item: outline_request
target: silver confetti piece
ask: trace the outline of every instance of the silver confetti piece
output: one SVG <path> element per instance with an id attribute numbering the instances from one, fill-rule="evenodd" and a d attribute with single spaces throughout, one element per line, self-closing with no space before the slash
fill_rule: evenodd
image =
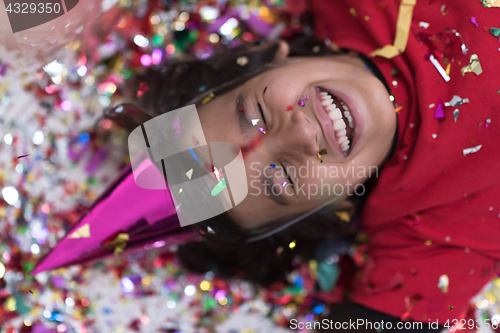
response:
<path id="1" fill-rule="evenodd" d="M 456 122 L 458 118 L 459 114 L 460 111 L 457 109 L 455 109 L 453 113 L 454 122 Z"/>
<path id="2" fill-rule="evenodd" d="M 449 279 L 448 275 L 444 274 L 439 277 L 438 286 L 438 287 L 443 293 L 447 293 L 449 289 Z"/>
<path id="3" fill-rule="evenodd" d="M 465 103 L 469 103 L 469 98 L 463 99 L 455 94 L 452 99 L 450 101 L 445 103 L 445 106 L 455 106 L 455 107 Z"/>
<path id="4" fill-rule="evenodd" d="M 209 226 L 208 228 L 207 226 L 207 229 L 208 233 L 213 234 L 215 234 L 214 230 Z"/>
<path id="5" fill-rule="evenodd" d="M 463 155 L 465 156 L 469 154 L 477 152 L 481 149 L 482 145 L 479 145 L 477 146 L 465 149 L 463 149 Z"/>

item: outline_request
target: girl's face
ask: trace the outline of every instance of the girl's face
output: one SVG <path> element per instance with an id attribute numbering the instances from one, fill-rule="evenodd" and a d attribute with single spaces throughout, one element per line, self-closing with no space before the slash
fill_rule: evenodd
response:
<path id="1" fill-rule="evenodd" d="M 245 228 L 264 226 L 270 222 L 306 212 L 333 198 L 338 198 L 336 206 L 355 191 L 358 195 L 364 193 L 363 184 L 368 177 L 378 177 L 378 168 L 389 154 L 396 127 L 396 117 L 392 103 L 384 86 L 365 66 L 361 60 L 347 55 L 326 57 L 308 57 L 288 58 L 288 45 L 282 41 L 274 62 L 281 65 L 263 72 L 227 94 L 217 97 L 208 103 L 197 107 L 207 142 L 234 142 L 242 148 L 246 168 L 249 193 L 242 203 L 228 212 L 232 218 Z"/>

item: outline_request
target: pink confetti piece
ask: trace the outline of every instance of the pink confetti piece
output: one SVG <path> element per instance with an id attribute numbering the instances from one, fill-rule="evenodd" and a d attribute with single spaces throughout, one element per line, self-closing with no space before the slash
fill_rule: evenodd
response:
<path id="1" fill-rule="evenodd" d="M 476 17 L 471 17 L 471 22 L 475 25 L 477 26 L 475 27 L 479 27 L 479 23 L 477 23 Z"/>
<path id="2" fill-rule="evenodd" d="M 264 134 L 266 134 L 266 131 L 262 128 L 259 127 L 258 130 Z"/>
<path id="3" fill-rule="evenodd" d="M 443 105 L 443 103 L 441 99 L 439 99 L 439 103 L 438 101 L 435 111 L 434 119 L 441 119 L 445 117 Z"/>
<path id="4" fill-rule="evenodd" d="M 305 105 L 304 101 L 300 100 L 298 101 L 298 105 L 304 107 Z"/>
<path id="5" fill-rule="evenodd" d="M 184 127 L 180 126 L 180 120 L 178 117 L 173 123 L 172 129 L 175 130 L 175 135 L 176 137 L 181 134 Z"/>

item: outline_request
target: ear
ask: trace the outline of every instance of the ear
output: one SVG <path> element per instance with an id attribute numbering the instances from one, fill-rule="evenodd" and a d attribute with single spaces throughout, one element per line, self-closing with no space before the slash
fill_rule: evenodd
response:
<path id="1" fill-rule="evenodd" d="M 278 40 L 277 42 L 279 46 L 278 50 L 277 51 L 273 60 L 273 62 L 277 62 L 282 61 L 286 59 L 288 55 L 290 50 L 289 45 L 286 41 L 282 40 Z"/>

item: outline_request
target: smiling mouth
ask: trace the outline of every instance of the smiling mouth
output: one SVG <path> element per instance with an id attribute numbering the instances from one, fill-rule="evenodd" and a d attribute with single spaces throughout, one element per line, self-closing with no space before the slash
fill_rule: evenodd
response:
<path id="1" fill-rule="evenodd" d="M 350 149 L 353 141 L 355 125 L 354 118 L 345 102 L 336 96 L 324 90 L 320 90 L 319 95 L 319 99 L 321 102 L 321 106 L 331 120 L 336 139 L 342 151 L 346 154 Z"/>

